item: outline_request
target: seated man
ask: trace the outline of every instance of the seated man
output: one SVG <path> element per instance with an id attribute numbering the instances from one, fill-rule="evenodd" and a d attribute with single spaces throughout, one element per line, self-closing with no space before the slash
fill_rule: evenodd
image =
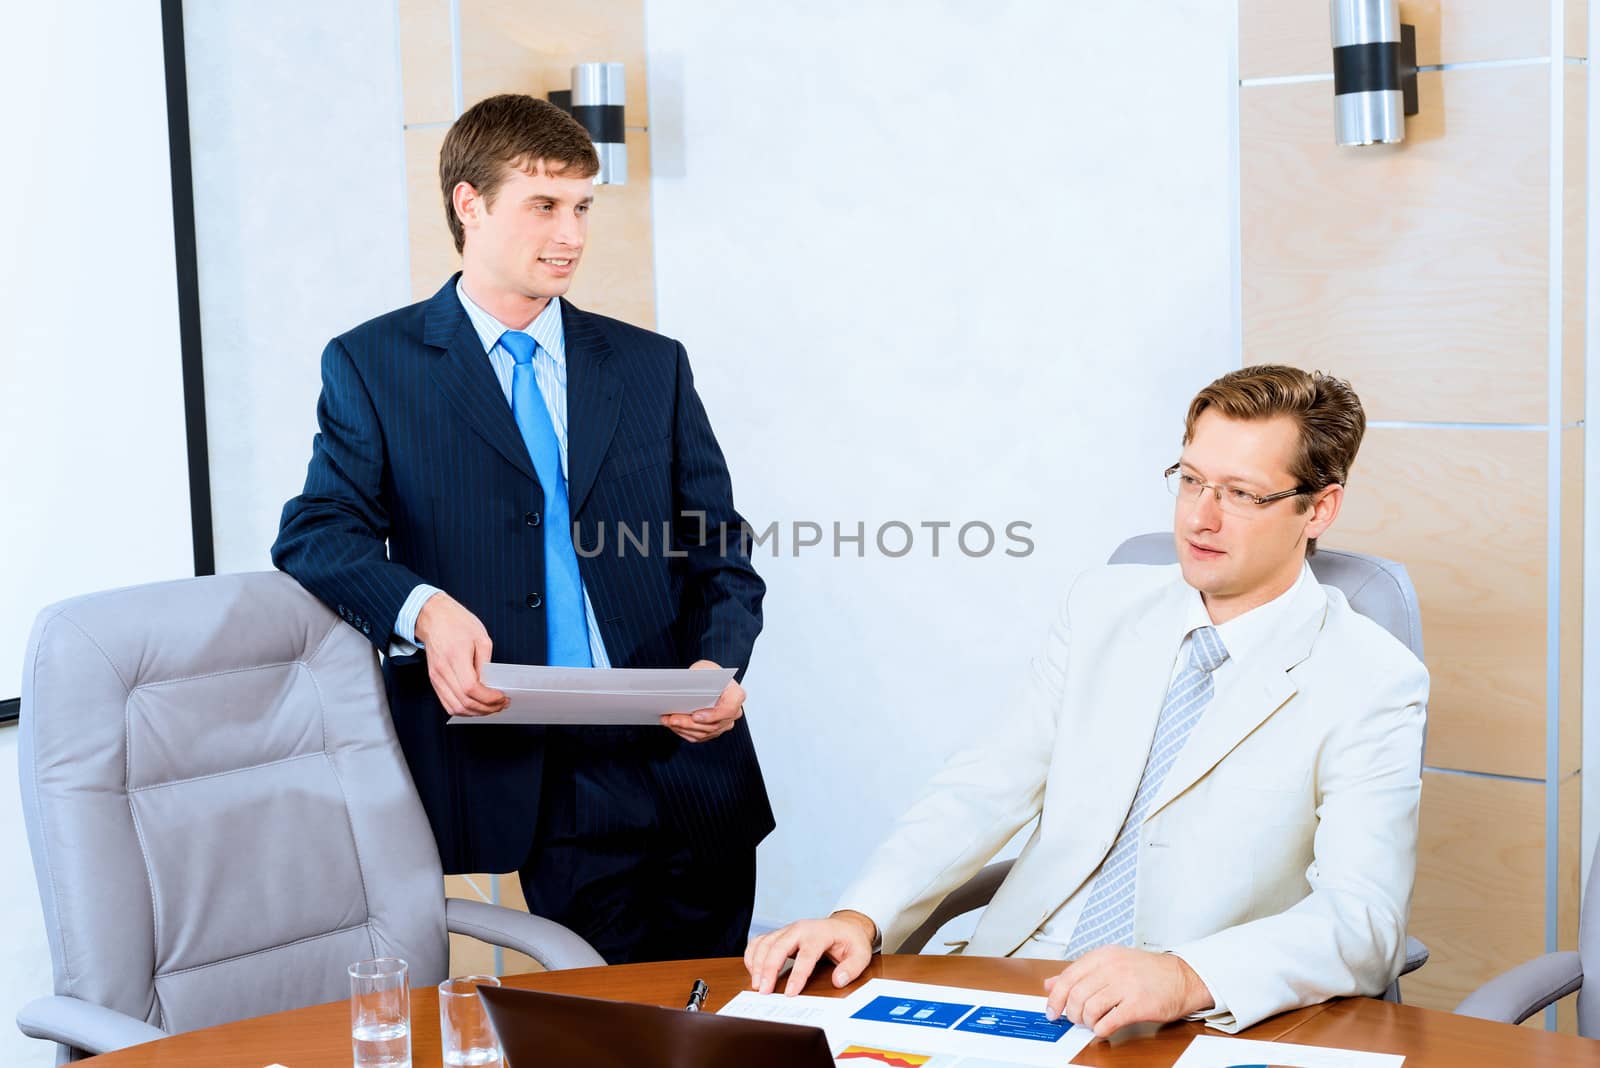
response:
<path id="1" fill-rule="evenodd" d="M 876 947 L 897 945 L 1031 819 L 1040 821 L 979 923 L 965 952 L 1071 960 L 1046 986 L 1049 1011 L 1107 1035 L 1132 1022 L 1201 1018 L 1224 1031 L 1239 1031 L 1270 1015 L 1342 995 L 1378 995 L 1399 974 L 1414 873 L 1427 672 L 1401 643 L 1312 577 L 1305 560 L 1337 517 L 1366 422 L 1358 399 L 1345 381 L 1288 367 L 1257 366 L 1230 373 L 1203 389 L 1189 406 L 1180 461 L 1165 476 L 1174 495 L 1178 566 L 1107 566 L 1085 572 L 1069 592 L 1020 702 L 981 743 L 950 758 L 827 918 L 801 921 L 751 941 L 745 957 L 756 990 L 771 992 L 786 958 L 796 958 L 785 992 L 797 993 L 824 954 L 840 987 L 860 974 Z"/>

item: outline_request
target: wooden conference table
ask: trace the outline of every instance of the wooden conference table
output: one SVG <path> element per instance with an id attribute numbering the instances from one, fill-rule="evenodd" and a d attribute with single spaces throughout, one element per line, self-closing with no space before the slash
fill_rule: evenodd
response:
<path id="1" fill-rule="evenodd" d="M 1276 1016 L 1245 1032 L 1242 1037 L 1405 1054 L 1405 1068 L 1471 1068 L 1475 1066 L 1594 1066 L 1600 1063 L 1600 1042 L 1366 999 L 1350 999 Z M 339 1001 L 191 1032 L 91 1059 L 96 1068 L 254 1068 L 276 1063 L 292 1068 L 349 1068 L 352 1062 L 348 1002 Z M 619 966 L 505 977 L 507 986 L 682 1007 L 694 978 L 704 978 L 711 988 L 705 1008 L 718 1009 L 749 983 L 740 959 L 728 959 Z M 1043 978 L 1060 970 L 1058 961 L 934 956 L 889 956 L 876 959 L 858 983 L 877 977 L 1038 994 Z M 1209 1033 L 1200 1023 L 1179 1024 L 1128 1028 L 1112 1042 L 1093 1041 L 1072 1063 L 1129 1068 L 1168 1068 L 1197 1034 Z M 412 990 L 413 1068 L 437 1068 L 441 1063 L 436 989 Z M 835 994 L 828 982 L 811 981 L 806 994 Z"/>

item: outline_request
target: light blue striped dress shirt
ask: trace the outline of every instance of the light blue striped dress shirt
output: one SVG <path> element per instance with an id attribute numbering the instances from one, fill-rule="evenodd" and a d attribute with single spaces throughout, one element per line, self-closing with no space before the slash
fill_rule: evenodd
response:
<path id="1" fill-rule="evenodd" d="M 535 379 L 551 420 L 558 443 L 563 476 L 568 472 L 567 373 L 564 332 L 559 298 L 552 298 L 539 316 L 522 331 L 532 337 L 538 344 L 533 363 Z M 510 329 L 472 301 L 458 280 L 456 292 L 483 345 L 508 405 L 512 405 L 513 357 L 498 341 Z M 402 641 L 391 643 L 390 655 L 406 655 L 421 648 L 414 635 L 415 622 L 424 602 L 439 589 L 422 583 L 410 593 L 397 618 L 394 631 Z M 611 666 L 589 593 L 584 589 L 584 606 L 593 667 L 606 669 Z"/>

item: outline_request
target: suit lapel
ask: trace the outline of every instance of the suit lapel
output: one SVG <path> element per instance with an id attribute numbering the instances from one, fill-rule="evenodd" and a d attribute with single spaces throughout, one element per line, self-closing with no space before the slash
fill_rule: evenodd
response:
<path id="1" fill-rule="evenodd" d="M 594 324 L 591 317 L 563 299 L 561 303 L 566 348 L 568 409 L 568 492 L 571 516 L 578 517 L 596 479 L 599 468 L 615 432 L 621 407 L 620 388 L 610 343 Z"/>
<path id="2" fill-rule="evenodd" d="M 1147 820 L 1205 776 L 1225 756 L 1298 691 L 1287 672 L 1306 658 L 1326 616 L 1327 596 L 1313 576 L 1308 576 L 1295 598 L 1279 640 L 1252 656 L 1252 660 L 1225 686 L 1219 688 L 1173 764 L 1146 814 Z"/>
<path id="3" fill-rule="evenodd" d="M 456 275 L 430 301 L 425 315 L 424 343 L 443 350 L 443 358 L 434 364 L 432 371 L 433 384 L 469 426 L 530 480 L 538 481 L 523 438 L 478 335 L 455 293 Z"/>

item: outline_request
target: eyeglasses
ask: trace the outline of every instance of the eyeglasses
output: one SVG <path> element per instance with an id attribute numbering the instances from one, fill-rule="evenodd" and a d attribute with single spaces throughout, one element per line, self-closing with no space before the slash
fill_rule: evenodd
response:
<path id="1" fill-rule="evenodd" d="M 1211 490 L 1218 505 L 1225 513 L 1242 516 L 1258 515 L 1258 509 L 1276 501 L 1311 492 L 1309 488 L 1304 486 L 1264 496 L 1233 486 L 1205 482 L 1196 476 L 1183 472 L 1180 464 L 1174 464 L 1163 473 L 1170 493 L 1181 499 L 1187 495 L 1196 501 L 1205 490 Z"/>

